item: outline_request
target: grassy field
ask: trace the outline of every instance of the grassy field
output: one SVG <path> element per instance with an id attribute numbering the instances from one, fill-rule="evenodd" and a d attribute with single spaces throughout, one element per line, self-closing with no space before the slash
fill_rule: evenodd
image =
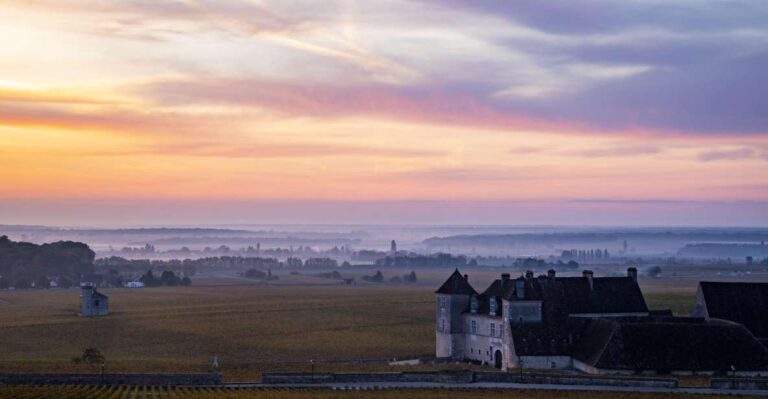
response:
<path id="1" fill-rule="evenodd" d="M 17 291 L 0 292 L 0 371 L 89 371 L 69 361 L 87 347 L 98 347 L 107 358 L 107 371 L 207 371 L 215 354 L 219 356 L 223 372 L 228 379 L 255 378 L 261 370 L 308 370 L 310 360 L 406 358 L 433 354 L 434 341 L 433 298 L 428 289 L 403 287 L 322 287 L 235 285 L 222 285 L 145 289 L 104 289 L 110 297 L 111 315 L 101 318 L 78 317 L 79 290 Z M 338 365 L 329 366 L 318 364 L 315 369 L 346 369 Z M 368 369 L 390 369 L 385 365 L 364 367 Z"/>
<path id="2" fill-rule="evenodd" d="M 0 291 L 0 371 L 53 372 L 83 372 L 98 371 L 70 362 L 85 348 L 98 347 L 106 358 L 106 372 L 193 372 L 210 371 L 211 359 L 218 354 L 226 381 L 256 380 L 262 371 L 310 371 L 310 360 L 318 360 L 315 371 L 385 371 L 399 369 L 385 364 L 363 365 L 323 364 L 319 361 L 351 359 L 399 359 L 434 355 L 434 289 L 446 273 L 420 273 L 421 286 L 351 286 L 329 285 L 329 280 L 302 276 L 284 276 L 277 285 L 262 285 L 239 279 L 197 280 L 193 287 L 137 289 L 103 289 L 110 297 L 111 315 L 101 318 L 78 317 L 79 290 L 46 290 Z M 693 305 L 695 284 L 654 280 L 641 282 L 649 305 L 654 308 L 672 308 L 677 314 L 686 315 Z M 471 275 L 472 282 L 480 289 L 498 273 L 483 272 Z"/>
<path id="3" fill-rule="evenodd" d="M 327 399 L 358 399 L 472 399 L 481 397 L 487 399 L 644 399 L 672 399 L 692 396 L 683 394 L 587 392 L 573 391 L 518 390 L 481 389 L 400 389 L 386 390 L 344 391 L 325 389 L 245 389 L 210 388 L 173 388 L 150 386 L 54 386 L 49 387 L 0 387 L 0 397 L 12 399 L 43 398 L 130 399 L 134 398 L 181 399 L 187 398 L 214 399 L 304 399 L 312 398 Z M 696 398 L 707 399 L 717 399 L 729 397 L 721 395 L 697 395 Z"/>

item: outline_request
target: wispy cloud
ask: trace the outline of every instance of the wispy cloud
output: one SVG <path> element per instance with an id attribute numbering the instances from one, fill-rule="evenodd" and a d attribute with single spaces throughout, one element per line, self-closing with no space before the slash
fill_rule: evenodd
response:
<path id="1" fill-rule="evenodd" d="M 618 157 L 625 157 L 640 156 L 652 154 L 657 154 L 662 152 L 661 148 L 657 146 L 641 145 L 624 145 L 622 146 L 606 147 L 572 152 L 572 154 L 589 158 Z"/>
<path id="2" fill-rule="evenodd" d="M 738 160 L 751 159 L 755 157 L 756 151 L 750 148 L 739 148 L 741 149 L 725 150 L 719 150 L 703 152 L 698 155 L 697 159 L 703 162 L 707 162 L 725 160 Z"/>

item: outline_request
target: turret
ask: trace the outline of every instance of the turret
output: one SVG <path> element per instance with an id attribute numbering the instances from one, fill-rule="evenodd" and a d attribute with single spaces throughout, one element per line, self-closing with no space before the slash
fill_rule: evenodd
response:
<path id="1" fill-rule="evenodd" d="M 477 297 L 477 293 L 468 282 L 468 278 L 463 275 L 457 269 L 436 292 L 436 357 L 448 357 L 456 359 L 461 359 L 465 357 L 464 350 L 464 328 L 461 315 L 467 308 L 471 308 L 472 297 Z"/>

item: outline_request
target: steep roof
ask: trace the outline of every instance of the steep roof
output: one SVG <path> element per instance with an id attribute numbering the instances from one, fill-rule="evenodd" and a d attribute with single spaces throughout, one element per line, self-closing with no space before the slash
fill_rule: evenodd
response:
<path id="1" fill-rule="evenodd" d="M 524 300 L 543 300 L 545 316 L 555 317 L 559 315 L 563 317 L 572 314 L 597 313 L 647 313 L 648 309 L 641 291 L 636 281 L 629 277 L 592 277 L 592 288 L 587 277 L 559 277 L 553 278 L 543 277 L 525 279 Z M 504 298 L 513 301 L 518 300 L 515 290 L 508 290 Z"/>
<path id="2" fill-rule="evenodd" d="M 675 370 L 706 371 L 725 371 L 734 366 L 736 370 L 768 370 L 768 350 L 756 340 L 752 334 L 739 324 L 727 322 L 706 322 L 702 319 L 686 318 L 643 318 L 599 319 L 590 320 L 579 341 L 573 348 L 573 357 L 598 369 L 644 370 L 671 371 Z"/>
<path id="3" fill-rule="evenodd" d="M 511 322 L 510 324 L 512 337 L 516 354 L 519 356 L 537 356 L 566 355 L 570 354 L 572 345 L 571 338 L 572 326 L 562 323 L 519 323 Z"/>
<path id="4" fill-rule="evenodd" d="M 496 279 L 489 286 L 481 295 L 489 297 L 503 297 L 513 291 L 514 291 L 515 284 L 513 279 Z"/>
<path id="5" fill-rule="evenodd" d="M 446 281 L 441 286 L 435 293 L 439 294 L 456 295 L 476 295 L 477 293 L 464 276 L 456 269 Z"/>
<path id="6" fill-rule="evenodd" d="M 700 287 L 704 296 L 709 317 L 734 321 L 742 324 L 756 336 L 762 338 L 768 338 L 768 283 L 707 282 L 701 282 Z"/>
<path id="7" fill-rule="evenodd" d="M 108 296 L 94 289 L 92 294 L 92 298 L 99 299 L 107 299 L 108 297 Z"/>

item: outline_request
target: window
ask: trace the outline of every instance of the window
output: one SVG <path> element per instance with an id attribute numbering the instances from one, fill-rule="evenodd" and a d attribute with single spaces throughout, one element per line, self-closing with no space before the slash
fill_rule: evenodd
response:
<path id="1" fill-rule="evenodd" d="M 440 319 L 440 331 L 443 332 L 445 331 L 445 319 Z"/>
<path id="2" fill-rule="evenodd" d="M 474 320 L 472 320 L 471 323 L 471 332 L 472 334 L 476 334 L 477 332 L 477 322 Z"/>
<path id="3" fill-rule="evenodd" d="M 94 306 L 96 307 L 100 306 L 100 301 L 98 300 L 94 300 Z"/>
<path id="4" fill-rule="evenodd" d="M 496 335 L 496 324 L 494 323 L 490 323 L 490 335 L 491 337 L 495 337 Z"/>

